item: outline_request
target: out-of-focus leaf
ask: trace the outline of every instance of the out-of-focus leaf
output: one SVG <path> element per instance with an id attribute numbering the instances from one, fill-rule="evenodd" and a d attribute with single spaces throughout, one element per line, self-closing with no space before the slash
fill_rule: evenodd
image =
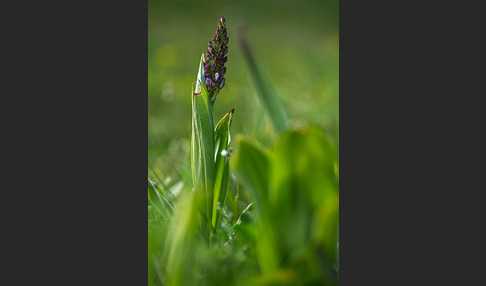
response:
<path id="1" fill-rule="evenodd" d="M 183 181 L 180 181 L 171 186 L 170 191 L 173 196 L 174 197 L 180 196 L 179 195 L 184 188 L 185 186 Z"/>
<path id="2" fill-rule="evenodd" d="M 290 269 L 281 269 L 258 276 L 250 277 L 245 281 L 238 285 L 252 285 L 256 286 L 277 285 L 300 285 L 298 279 L 299 281 L 299 273 L 296 272 L 295 269 Z"/>
<path id="3" fill-rule="evenodd" d="M 228 147 L 231 141 L 230 129 L 234 110 L 231 110 L 220 120 L 215 129 L 214 133 L 215 155 L 215 172 L 214 191 L 212 217 L 212 227 L 217 230 L 221 216 L 221 211 L 225 204 L 229 183 L 229 152 Z"/>
<path id="4" fill-rule="evenodd" d="M 165 242 L 162 256 L 165 261 L 164 266 L 169 274 L 167 285 L 175 286 L 194 285 L 198 285 L 198 255 L 195 253 L 199 245 L 203 243 L 207 247 L 207 241 L 202 240 L 199 234 L 202 229 L 206 225 L 201 225 L 200 218 L 200 210 L 204 197 L 202 192 L 191 192 L 183 195 L 180 199 L 179 206 L 186 211 L 182 212 L 177 212 L 174 216 L 167 231 L 170 234 Z"/>
<path id="5" fill-rule="evenodd" d="M 226 198 L 225 206 L 231 211 L 232 215 L 232 221 L 233 219 L 235 223 L 236 221 L 237 217 L 237 206 L 235 205 L 236 201 L 235 200 L 236 192 L 236 188 L 235 183 L 234 174 L 230 173 L 230 180 L 229 187 Z"/>
<path id="6" fill-rule="evenodd" d="M 158 191 L 154 183 L 149 179 L 148 180 L 148 198 L 152 206 L 161 214 L 164 219 L 165 220 L 166 220 L 173 214 L 174 210 L 170 203 L 169 203 L 163 195 L 163 194 Z"/>
<path id="7" fill-rule="evenodd" d="M 276 214 L 272 219 L 277 226 L 283 249 L 288 254 L 295 253 L 305 250 L 313 236 L 318 237 L 318 247 L 322 248 L 329 265 L 333 265 L 335 261 L 335 241 L 337 230 L 338 212 L 339 208 L 338 199 L 338 185 L 335 174 L 336 153 L 319 127 L 310 127 L 300 130 L 289 131 L 281 135 L 274 148 L 274 157 L 271 164 L 269 196 L 270 203 Z M 316 225 L 312 225 L 312 221 L 317 221 Z"/>
<path id="8" fill-rule="evenodd" d="M 255 232 L 256 247 L 258 254 L 258 259 L 264 273 L 276 271 L 279 268 L 281 259 L 281 254 L 279 253 L 278 238 L 274 223 L 270 220 L 273 212 L 268 200 L 269 171 L 272 156 L 269 152 L 257 146 L 246 139 L 240 137 L 237 139 L 238 143 L 238 153 L 234 161 L 236 175 L 249 192 L 251 197 L 255 204 L 260 219 Z M 246 233 L 251 234 L 248 230 Z"/>
<path id="9" fill-rule="evenodd" d="M 214 139 L 213 132 L 214 128 L 212 107 L 205 84 L 204 72 L 203 55 L 201 55 L 200 63 L 196 82 L 195 83 L 195 90 L 192 91 L 192 129 L 191 152 L 191 164 L 193 184 L 196 192 L 201 192 L 204 194 L 205 214 L 208 221 L 208 233 L 211 226 L 212 204 L 212 198 L 214 179 Z"/>
<path id="10" fill-rule="evenodd" d="M 148 220 L 148 246 L 147 244 L 148 252 L 148 285 L 151 286 L 151 285 L 156 286 L 167 285 L 167 283 L 163 283 L 164 276 L 162 273 L 163 269 L 160 265 L 160 254 L 163 249 L 165 239 L 166 239 L 168 223 L 170 221 L 160 221 L 160 216 L 156 210 L 151 206 L 149 206 L 149 219 L 151 209 L 155 215 L 156 212 L 156 220 Z"/>
<path id="11" fill-rule="evenodd" d="M 257 205 L 257 209 L 260 211 L 264 211 L 267 206 L 268 196 L 268 179 L 270 159 L 270 153 L 254 144 L 244 138 L 240 137 L 237 139 L 238 143 L 238 151 L 234 163 L 235 172 L 238 178 L 246 188 L 250 191 L 252 199 L 254 199 Z"/>
<path id="12" fill-rule="evenodd" d="M 279 134 L 289 127 L 289 118 L 282 102 L 281 98 L 272 85 L 260 61 L 257 60 L 255 55 L 249 45 L 244 34 L 244 29 L 241 25 L 238 30 L 238 40 L 248 67 L 252 79 L 258 92 L 259 97 L 269 116 L 274 127 Z"/>
<path id="13" fill-rule="evenodd" d="M 280 137 L 274 148 L 274 158 L 272 166 L 271 179 L 271 185 L 269 197 L 273 204 L 279 208 L 286 208 L 293 205 L 296 196 L 305 196 L 313 208 L 317 207 L 322 202 L 329 197 L 335 195 L 338 191 L 338 187 L 335 176 L 334 163 L 336 159 L 336 153 L 328 141 L 319 127 L 312 126 L 304 129 L 296 130 L 287 132 Z"/>
<path id="14" fill-rule="evenodd" d="M 313 228 L 314 232 L 313 236 L 314 244 L 318 246 L 318 255 L 320 256 L 322 267 L 326 269 L 325 273 L 334 278 L 337 276 L 338 264 L 338 249 L 337 245 L 338 241 L 339 213 L 339 199 L 337 195 L 323 202 L 316 212 L 314 219 Z"/>
<path id="15" fill-rule="evenodd" d="M 157 219 L 157 212 L 155 211 L 153 206 L 152 205 L 148 205 L 148 220 L 149 222 L 154 221 Z"/>

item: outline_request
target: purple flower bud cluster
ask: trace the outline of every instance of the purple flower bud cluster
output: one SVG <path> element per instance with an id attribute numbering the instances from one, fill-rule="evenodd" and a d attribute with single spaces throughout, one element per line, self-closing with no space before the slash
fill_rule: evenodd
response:
<path id="1" fill-rule="evenodd" d="M 223 16 L 218 23 L 218 26 L 215 34 L 212 39 L 208 44 L 208 49 L 205 55 L 204 64 L 204 71 L 205 75 L 206 85 L 210 94 L 211 98 L 219 93 L 219 90 L 225 86 L 225 80 L 224 76 L 226 72 L 226 67 L 223 65 L 227 62 L 228 44 L 229 38 L 227 34 L 227 30 L 225 26 L 225 19 Z"/>

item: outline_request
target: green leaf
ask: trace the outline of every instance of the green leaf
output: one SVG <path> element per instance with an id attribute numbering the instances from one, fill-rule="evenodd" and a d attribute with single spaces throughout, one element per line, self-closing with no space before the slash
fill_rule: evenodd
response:
<path id="1" fill-rule="evenodd" d="M 269 116 L 274 127 L 277 132 L 280 133 L 286 130 L 289 126 L 289 118 L 281 99 L 280 95 L 276 92 L 267 75 L 265 70 L 253 52 L 246 39 L 243 29 L 238 29 L 238 40 L 250 73 L 260 99 Z"/>
<path id="2" fill-rule="evenodd" d="M 234 163 L 235 172 L 238 178 L 249 192 L 250 197 L 254 201 L 259 217 L 259 222 L 256 226 L 256 232 L 250 231 L 253 227 L 243 227 L 240 223 L 236 230 L 246 233 L 243 235 L 248 238 L 255 236 L 256 248 L 260 264 L 262 268 L 263 272 L 271 272 L 277 270 L 282 257 L 279 252 L 278 237 L 274 224 L 271 220 L 273 211 L 269 204 L 268 197 L 268 193 L 270 165 L 272 157 L 270 153 L 254 144 L 247 139 L 241 137 L 237 139 L 238 145 L 238 151 Z"/>
<path id="3" fill-rule="evenodd" d="M 314 243 L 320 246 L 322 250 L 322 256 L 326 261 L 328 266 L 338 265 L 338 250 L 337 246 L 338 240 L 339 214 L 339 198 L 336 196 L 329 199 L 322 203 L 316 212 L 314 219 L 313 228 L 314 231 L 313 236 Z"/>
<path id="4" fill-rule="evenodd" d="M 337 158 L 337 154 L 319 127 L 309 127 L 304 129 L 288 131 L 280 137 L 273 149 L 274 155 L 271 165 L 269 195 L 269 200 L 271 207 L 278 216 L 273 217 L 281 239 L 282 249 L 288 253 L 297 253 L 304 250 L 308 245 L 308 241 L 314 238 L 319 247 L 323 248 L 329 265 L 334 265 L 336 249 L 335 240 L 337 233 L 339 188 L 335 173 L 335 162 Z"/>
<path id="5" fill-rule="evenodd" d="M 258 211 L 266 211 L 268 207 L 268 179 L 270 160 L 270 153 L 254 144 L 247 139 L 240 137 L 237 139 L 238 145 L 238 151 L 234 163 L 235 172 L 238 178 L 246 188 L 250 191 L 252 199 L 255 200 Z"/>
<path id="6" fill-rule="evenodd" d="M 167 201 L 162 192 L 159 192 L 156 187 L 154 183 L 149 178 L 148 181 L 148 198 L 152 206 L 161 214 L 164 219 L 165 220 L 170 219 L 169 218 L 174 212 L 174 210 L 170 203 Z"/>
<path id="7" fill-rule="evenodd" d="M 229 152 L 228 147 L 231 141 L 230 129 L 234 110 L 231 110 L 220 120 L 215 129 L 214 133 L 215 155 L 215 178 L 213 202 L 212 223 L 212 227 L 217 230 L 221 216 L 222 210 L 225 204 L 227 193 L 229 186 Z"/>
<path id="8" fill-rule="evenodd" d="M 269 197 L 273 205 L 284 208 L 295 204 L 294 198 L 296 194 L 305 196 L 313 207 L 317 207 L 322 202 L 330 196 L 337 194 L 338 190 L 338 186 L 335 174 L 335 162 L 337 158 L 337 154 L 325 136 L 320 127 L 313 126 L 303 129 L 288 131 L 281 136 L 274 147 L 274 158 L 272 166 L 271 181 L 271 185 Z"/>
<path id="9" fill-rule="evenodd" d="M 192 129 L 191 152 L 191 164 L 193 185 L 196 192 L 202 192 L 204 196 L 203 200 L 205 205 L 206 213 L 209 222 L 208 229 L 211 227 L 212 202 L 212 198 L 214 179 L 214 140 L 213 131 L 214 129 L 212 105 L 208 96 L 208 93 L 205 85 L 203 55 L 201 57 L 196 83 L 194 83 L 195 89 L 192 93 Z"/>

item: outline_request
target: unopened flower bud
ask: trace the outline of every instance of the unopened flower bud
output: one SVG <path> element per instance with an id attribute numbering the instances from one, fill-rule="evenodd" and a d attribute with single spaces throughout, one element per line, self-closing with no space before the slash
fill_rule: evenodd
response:
<path id="1" fill-rule="evenodd" d="M 220 53 L 222 57 L 223 56 L 226 55 L 228 51 L 228 48 L 226 47 L 222 49 Z"/>

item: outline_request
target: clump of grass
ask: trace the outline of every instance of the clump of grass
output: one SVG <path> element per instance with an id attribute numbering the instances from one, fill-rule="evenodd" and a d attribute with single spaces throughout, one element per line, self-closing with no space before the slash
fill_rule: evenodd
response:
<path id="1" fill-rule="evenodd" d="M 338 285 L 338 233 L 339 199 L 338 159 L 336 149 L 328 140 L 320 127 L 311 126 L 295 129 L 290 126 L 288 116 L 278 94 L 264 75 L 265 71 L 261 64 L 256 64 L 256 59 L 247 42 L 240 40 L 254 80 L 260 88 L 260 97 L 272 120 L 272 125 L 280 135 L 271 148 L 264 148 L 250 137 L 237 136 L 237 152 L 233 155 L 230 148 L 231 138 L 231 125 L 234 113 L 233 108 L 214 125 L 213 107 L 219 94 L 225 85 L 228 37 L 225 20 L 221 17 L 215 34 L 209 43 L 207 52 L 201 55 L 196 80 L 192 87 L 191 182 L 183 182 L 184 188 L 175 195 L 170 186 L 148 180 L 149 224 L 149 285 Z"/>

